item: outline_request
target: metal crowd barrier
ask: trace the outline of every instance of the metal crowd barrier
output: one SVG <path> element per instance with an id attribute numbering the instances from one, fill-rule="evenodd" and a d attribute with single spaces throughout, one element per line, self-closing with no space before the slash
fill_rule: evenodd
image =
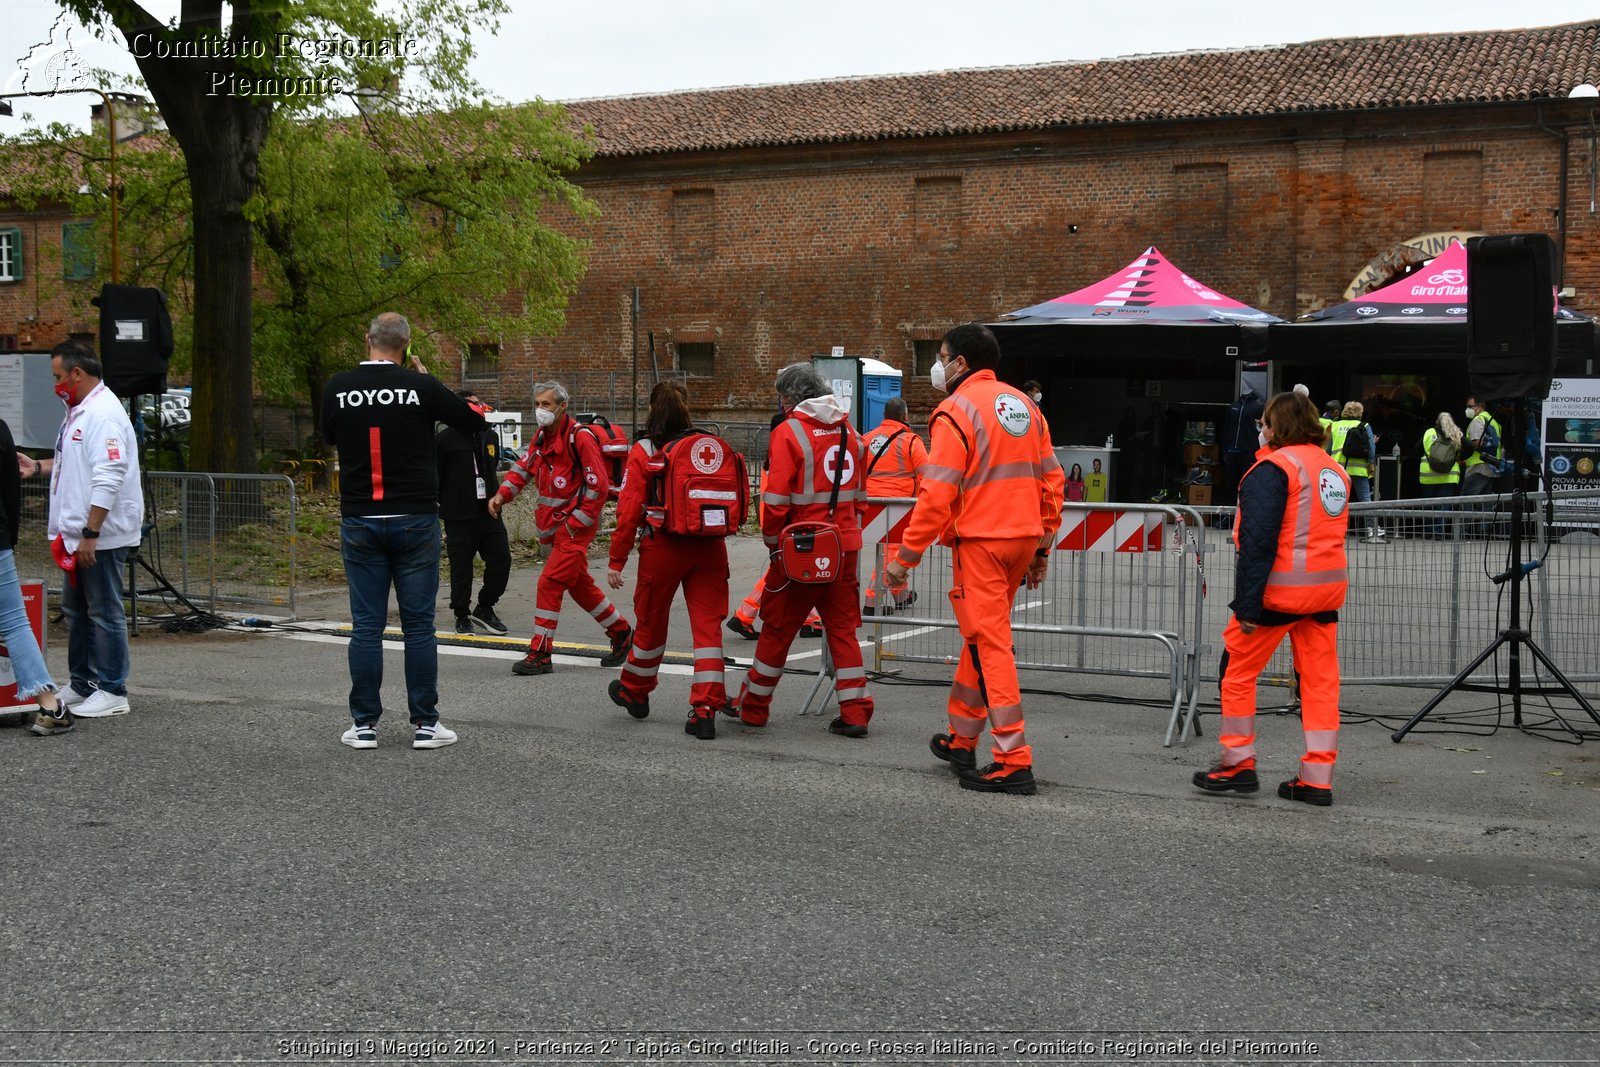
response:
<path id="1" fill-rule="evenodd" d="M 1347 543 L 1350 585 L 1338 632 L 1341 679 L 1348 684 L 1443 686 L 1493 640 L 1508 621 L 1510 584 L 1491 581 L 1507 569 L 1511 515 L 1509 495 L 1423 499 L 1351 505 L 1351 533 Z M 1545 494 L 1529 494 L 1529 513 L 1523 519 L 1523 559 L 1542 561 L 1523 581 L 1525 625 L 1538 643 L 1586 695 L 1600 692 L 1600 491 L 1557 493 L 1547 513 Z M 1234 508 L 1201 508 L 1208 526 L 1203 634 L 1218 653 L 1234 590 L 1235 552 L 1231 539 Z M 1266 682 L 1291 685 L 1293 669 L 1286 643 L 1262 675 Z M 1505 684 L 1503 659 L 1486 663 L 1471 679 L 1480 684 Z M 1207 654 L 1200 677 L 1215 683 L 1219 656 Z M 1537 666 L 1525 655 L 1525 670 Z"/>
<path id="2" fill-rule="evenodd" d="M 1167 679 L 1171 711 L 1164 743 L 1188 739 L 1194 728 L 1199 692 L 1199 657 L 1204 631 L 1204 577 L 1200 518 L 1192 508 L 1171 505 L 1065 504 L 1062 527 L 1045 583 L 1038 589 L 1019 592 L 1012 620 L 1017 665 L 1021 669 Z M 948 602 L 951 573 L 949 550 L 934 544 L 910 576 L 915 602 L 892 613 L 863 619 L 873 629 L 874 667 L 881 672 L 897 661 L 955 665 L 961 651 L 958 625 Z M 874 572 L 861 580 L 875 604 L 891 603 L 883 581 L 886 545 L 896 543 L 915 500 L 873 497 L 865 536 Z"/>
<path id="3" fill-rule="evenodd" d="M 147 471 L 142 472 L 146 495 L 146 531 L 139 555 L 186 599 L 209 610 L 232 607 L 263 607 L 294 618 L 296 611 L 298 501 L 293 481 L 289 476 Z M 48 480 L 36 477 L 23 483 L 22 530 L 17 549 L 19 572 L 59 587 L 60 573 L 51 559 L 46 534 L 48 518 Z M 154 577 L 136 566 L 130 572 L 128 592 L 132 600 L 164 592 Z"/>

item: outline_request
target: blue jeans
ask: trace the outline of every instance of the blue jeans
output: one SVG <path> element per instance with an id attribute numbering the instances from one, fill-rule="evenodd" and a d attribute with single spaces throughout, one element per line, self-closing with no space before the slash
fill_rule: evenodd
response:
<path id="1" fill-rule="evenodd" d="M 80 567 L 65 577 L 62 596 L 62 608 L 68 625 L 68 661 L 71 684 L 79 693 L 89 694 L 96 688 L 125 697 L 130 666 L 126 619 L 123 603 L 123 575 L 128 557 L 135 551 L 134 545 L 112 549 L 97 549 L 94 567 Z"/>
<path id="2" fill-rule="evenodd" d="M 357 725 L 376 724 L 382 713 L 380 691 L 383 672 L 382 638 L 391 584 L 394 590 L 404 633 L 404 659 L 409 717 L 414 724 L 430 725 L 438 721 L 437 658 L 435 631 L 435 602 L 439 584 L 440 534 L 436 514 L 388 518 L 344 517 L 341 524 L 341 553 L 345 567 L 352 618 L 352 636 L 347 653 L 351 685 L 349 704 L 352 718 Z"/>
<path id="3" fill-rule="evenodd" d="M 12 549 L 0 550 L 0 634 L 10 659 L 19 698 L 26 699 L 44 691 L 54 692 L 57 688 L 49 672 L 27 616 Z"/>

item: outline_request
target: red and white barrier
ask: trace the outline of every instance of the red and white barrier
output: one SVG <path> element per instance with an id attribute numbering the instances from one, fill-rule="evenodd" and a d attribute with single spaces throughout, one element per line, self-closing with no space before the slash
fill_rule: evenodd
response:
<path id="1" fill-rule="evenodd" d="M 1064 509 L 1055 551 L 1076 551 L 1121 553 L 1158 552 L 1163 548 L 1166 517 L 1160 510 L 1089 510 L 1073 507 Z M 901 541 L 914 505 L 910 501 L 869 502 L 863 529 L 863 546 Z"/>

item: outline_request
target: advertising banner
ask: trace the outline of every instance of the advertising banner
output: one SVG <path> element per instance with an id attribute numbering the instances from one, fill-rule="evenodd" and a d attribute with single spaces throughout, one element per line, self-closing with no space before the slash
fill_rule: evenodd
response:
<path id="1" fill-rule="evenodd" d="M 1542 406 L 1542 425 L 1543 465 L 1546 487 L 1552 491 L 1600 489 L 1600 378 L 1558 378 L 1553 380 L 1549 396 Z"/>

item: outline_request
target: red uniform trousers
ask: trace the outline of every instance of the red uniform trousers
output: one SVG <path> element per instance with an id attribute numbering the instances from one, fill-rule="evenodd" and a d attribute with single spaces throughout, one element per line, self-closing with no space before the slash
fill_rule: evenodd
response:
<path id="1" fill-rule="evenodd" d="M 1336 625 L 1306 617 L 1288 625 L 1260 626 L 1251 634 L 1245 634 L 1235 618 L 1229 621 L 1223 635 L 1225 652 L 1220 689 L 1222 704 L 1219 741 L 1223 747 L 1221 766 L 1230 768 L 1250 760 L 1253 767 L 1258 677 L 1286 635 L 1291 642 L 1295 667 L 1300 676 L 1302 720 L 1306 748 L 1298 778 L 1310 786 L 1330 787 L 1337 749 L 1340 680 L 1336 647 Z"/>
<path id="2" fill-rule="evenodd" d="M 994 762 L 1006 768 L 1032 767 L 1031 749 L 1025 738 L 1020 689 L 1012 643 L 1011 614 L 1018 591 L 1039 546 L 1038 537 L 996 539 L 963 539 L 953 549 L 953 584 L 949 596 L 960 630 L 963 648 L 947 703 L 952 748 L 975 751 L 986 718 L 990 724 Z"/>
<path id="3" fill-rule="evenodd" d="M 726 543 L 722 538 L 675 537 L 653 534 L 645 537 L 640 545 L 634 598 L 635 622 L 633 642 L 621 675 L 622 692 L 627 700 L 643 704 L 657 685 L 659 666 L 666 649 L 670 608 L 675 594 L 681 585 L 688 608 L 694 649 L 694 672 L 690 692 L 690 706 L 718 710 L 727 704 L 721 630 L 728 609 L 729 577 Z"/>
<path id="4" fill-rule="evenodd" d="M 756 581 L 750 592 L 744 599 L 735 614 L 749 627 L 753 627 L 759 613 L 768 576 L 764 572 Z M 806 625 L 819 626 L 821 620 L 814 609 L 806 620 Z"/>
<path id="5" fill-rule="evenodd" d="M 627 622 L 590 575 L 587 554 L 588 541 L 579 541 L 563 528 L 558 530 L 548 548 L 549 553 L 537 582 L 534 628 L 529 650 L 547 649 L 552 645 L 564 595 L 570 592 L 574 601 L 611 634 L 627 629 Z"/>
<path id="6" fill-rule="evenodd" d="M 787 581 L 778 565 L 771 566 L 765 580 L 768 584 L 761 603 L 763 625 L 754 654 L 754 661 L 739 695 L 740 719 L 750 725 L 766 725 L 773 694 L 782 674 L 788 651 L 802 624 L 813 609 L 819 613 L 834 665 L 841 719 L 849 725 L 867 725 L 873 713 L 873 701 L 867 693 L 863 660 L 856 634 L 860 624 L 860 598 L 857 551 L 844 552 L 839 568 L 841 576 L 835 583 L 809 584 Z"/>

